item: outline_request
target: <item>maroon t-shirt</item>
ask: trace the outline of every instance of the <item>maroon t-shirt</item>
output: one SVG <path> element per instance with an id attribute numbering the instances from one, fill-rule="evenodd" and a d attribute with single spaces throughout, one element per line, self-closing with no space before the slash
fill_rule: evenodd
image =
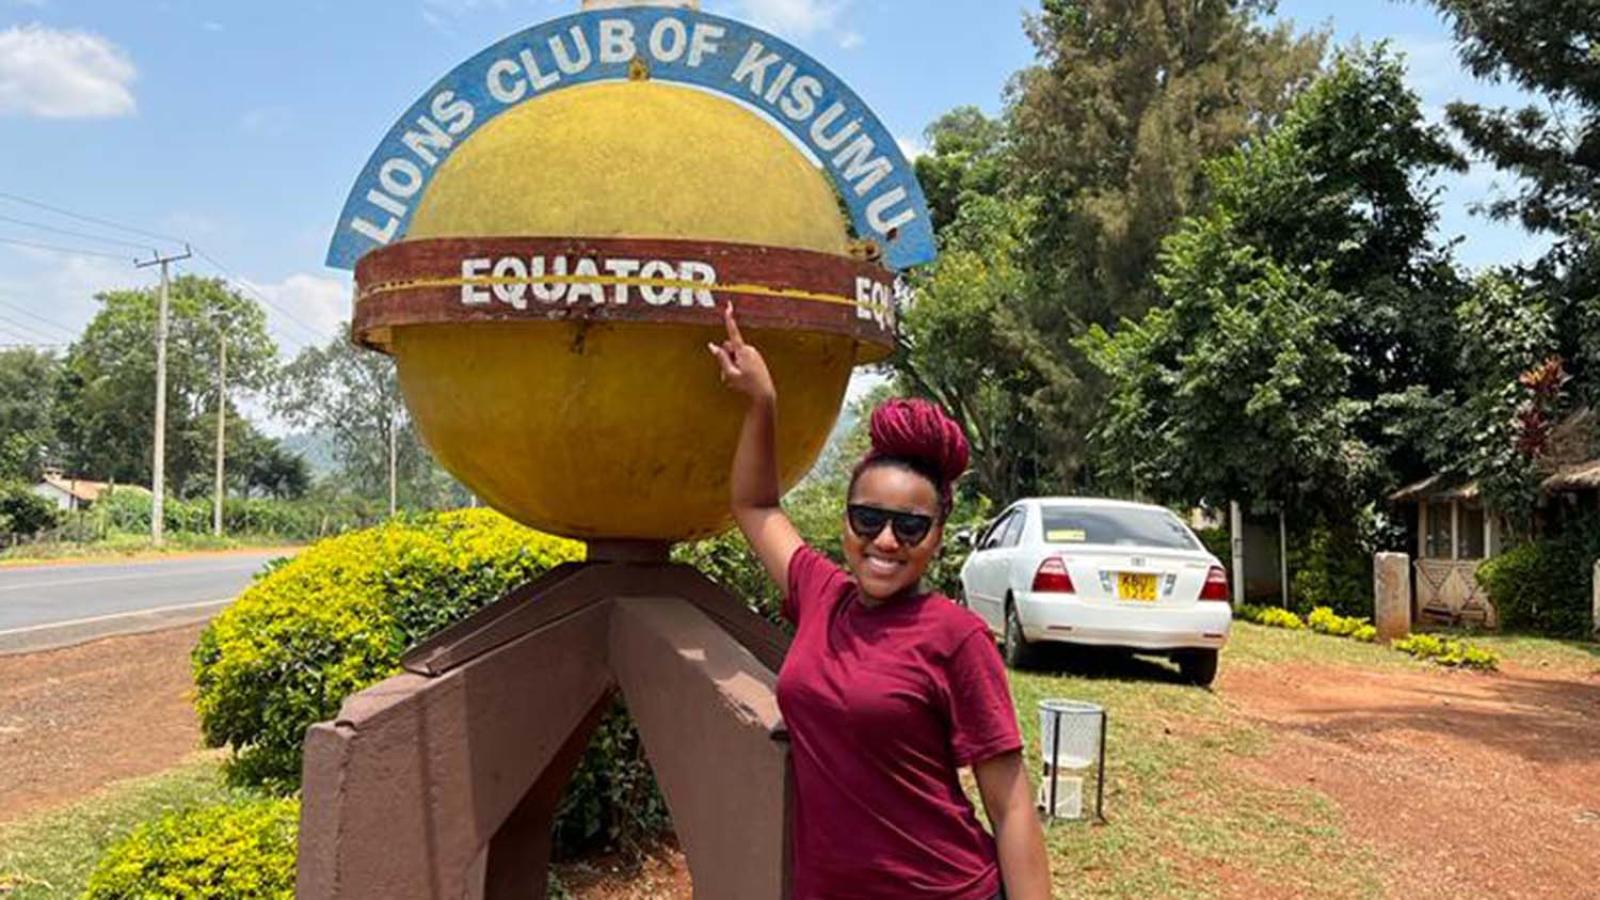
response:
<path id="1" fill-rule="evenodd" d="M 778 679 L 777 699 L 790 736 L 796 792 L 794 814 L 794 900 L 990 900 L 1001 887 L 995 845 L 960 786 L 957 769 L 1022 747 L 1001 658 L 981 619 L 936 592 L 903 596 L 875 607 L 865 606 L 855 581 L 829 559 L 808 546 L 796 551 L 789 565 L 784 614 L 798 629 Z"/>

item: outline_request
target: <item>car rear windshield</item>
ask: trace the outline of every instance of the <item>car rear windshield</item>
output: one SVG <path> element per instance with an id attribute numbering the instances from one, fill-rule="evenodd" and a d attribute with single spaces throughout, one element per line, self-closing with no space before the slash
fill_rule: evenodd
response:
<path id="1" fill-rule="evenodd" d="M 1200 545 L 1178 518 L 1168 511 L 1133 508 L 1098 508 L 1046 506 L 1042 511 L 1045 538 L 1048 543 L 1138 546 L 1183 550 L 1199 549 Z"/>

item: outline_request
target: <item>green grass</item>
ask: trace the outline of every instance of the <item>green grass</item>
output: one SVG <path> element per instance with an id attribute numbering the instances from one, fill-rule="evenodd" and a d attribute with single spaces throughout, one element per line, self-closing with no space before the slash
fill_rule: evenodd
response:
<path id="1" fill-rule="evenodd" d="M 1341 813 L 1331 799 L 1314 790 L 1285 787 L 1247 773 L 1245 762 L 1263 757 L 1273 744 L 1270 732 L 1238 717 L 1224 695 L 1178 683 L 1175 671 L 1161 663 L 1138 661 L 1080 673 L 1013 673 L 1012 686 L 1030 752 L 1037 754 L 1037 701 L 1054 696 L 1102 704 L 1110 712 L 1105 826 L 1065 821 L 1051 825 L 1046 833 L 1057 897 L 1188 897 L 1249 896 L 1270 885 L 1275 893 L 1311 897 L 1377 897 L 1383 890 L 1375 851 L 1344 832 Z M 1256 665 L 1291 659 L 1366 665 L 1417 666 L 1406 657 L 1383 648 L 1316 635 L 1242 625 L 1224 656 L 1223 666 Z"/>
<path id="2" fill-rule="evenodd" d="M 1396 651 L 1381 643 L 1368 644 L 1306 631 L 1299 632 L 1261 626 L 1237 620 L 1232 624 L 1234 640 L 1227 650 L 1227 660 L 1235 664 L 1270 664 L 1299 661 L 1372 667 L 1398 667 L 1416 669 L 1429 669 L 1438 667 Z M 1524 635 L 1462 630 L 1436 630 L 1429 632 L 1448 637 L 1465 639 L 1522 666 L 1591 672 L 1600 669 L 1600 643 Z"/>
<path id="3" fill-rule="evenodd" d="M 8 900 L 66 900 L 80 896 L 92 870 L 105 848 L 139 824 L 174 810 L 222 802 L 234 794 L 222 782 L 218 758 L 208 754 L 159 775 L 116 783 L 63 809 L 0 827 L 0 896 Z"/>
<path id="4" fill-rule="evenodd" d="M 273 536 L 229 536 L 217 537 L 209 534 L 169 533 L 161 546 L 155 546 L 147 535 L 114 534 L 102 540 L 86 542 L 57 542 L 17 546 L 0 551 L 0 568 L 48 562 L 134 557 L 188 552 L 293 546 L 297 541 Z"/>

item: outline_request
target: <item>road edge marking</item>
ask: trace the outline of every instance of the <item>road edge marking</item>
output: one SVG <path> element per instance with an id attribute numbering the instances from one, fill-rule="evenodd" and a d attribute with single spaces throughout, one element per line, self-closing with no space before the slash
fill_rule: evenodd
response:
<path id="1" fill-rule="evenodd" d="M 66 628 L 119 619 L 134 618 L 157 615 L 164 613 L 188 611 L 229 604 L 236 600 L 237 596 L 226 598 L 138 610 L 134 610 L 64 621 L 47 623 L 8 630 L 0 630 L 0 638 L 43 631 Z"/>

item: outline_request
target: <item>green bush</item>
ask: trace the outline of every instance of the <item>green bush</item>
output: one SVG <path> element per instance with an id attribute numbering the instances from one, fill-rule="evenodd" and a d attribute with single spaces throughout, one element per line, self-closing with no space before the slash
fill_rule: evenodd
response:
<path id="1" fill-rule="evenodd" d="M 726 589 L 753 609 L 781 627 L 789 628 L 781 616 L 782 588 L 771 580 L 743 537 L 736 529 L 711 538 L 692 543 L 679 544 L 673 550 L 673 560 L 693 567 Z"/>
<path id="2" fill-rule="evenodd" d="M 262 898 L 289 900 L 294 894 L 299 801 L 292 799 L 251 799 L 171 814 L 141 826 L 108 848 L 90 877 L 83 900 L 129 900 L 133 898 L 167 898 L 174 900 L 250 900 Z"/>
<path id="3" fill-rule="evenodd" d="M 0 482 L 0 536 L 14 535 L 29 537 L 57 526 L 60 517 L 58 509 L 50 500 L 34 493 L 30 486 L 21 482 Z"/>
<path id="4" fill-rule="evenodd" d="M 1487 670 L 1497 669 L 1498 657 L 1494 652 L 1463 641 L 1426 634 L 1415 634 L 1392 642 L 1391 646 L 1395 649 L 1409 654 L 1420 659 L 1427 659 L 1442 665 Z"/>
<path id="5" fill-rule="evenodd" d="M 1586 637 L 1592 626 L 1592 583 L 1594 562 L 1600 558 L 1600 521 L 1592 519 L 1571 525 L 1560 537 L 1525 542 L 1479 565 L 1475 576 L 1496 608 L 1502 629 L 1531 631 L 1554 636 Z"/>
<path id="6" fill-rule="evenodd" d="M 1294 609 L 1304 612 L 1319 607 L 1328 607 L 1332 612 L 1346 616 L 1355 616 L 1372 611 L 1372 563 L 1373 548 L 1356 527 L 1332 528 L 1319 524 L 1308 531 L 1297 547 L 1291 542 L 1292 595 Z"/>
<path id="7" fill-rule="evenodd" d="M 197 709 L 205 739 L 213 746 L 231 746 L 230 777 L 237 782 L 290 792 L 299 784 L 302 738 L 308 725 L 333 717 L 345 697 L 395 673 L 404 650 L 561 562 L 582 558 L 582 545 L 536 533 L 484 509 L 408 518 L 318 543 L 260 579 L 204 630 L 193 654 Z"/>
<path id="8" fill-rule="evenodd" d="M 228 535 L 279 538 L 286 540 L 311 540 L 347 532 L 382 520 L 387 508 L 358 498 L 341 498 L 292 500 L 227 498 L 223 507 L 224 530 Z M 124 488 L 114 491 L 94 504 L 90 513 L 98 532 L 148 533 L 153 503 L 149 492 Z M 164 527 L 170 533 L 209 533 L 213 526 L 213 501 L 209 498 L 183 499 L 169 498 L 164 505 Z"/>
<path id="9" fill-rule="evenodd" d="M 1195 534 L 1201 541 L 1206 550 L 1227 566 L 1232 558 L 1232 549 L 1230 533 L 1227 527 L 1223 526 L 1209 528 L 1195 529 Z"/>

